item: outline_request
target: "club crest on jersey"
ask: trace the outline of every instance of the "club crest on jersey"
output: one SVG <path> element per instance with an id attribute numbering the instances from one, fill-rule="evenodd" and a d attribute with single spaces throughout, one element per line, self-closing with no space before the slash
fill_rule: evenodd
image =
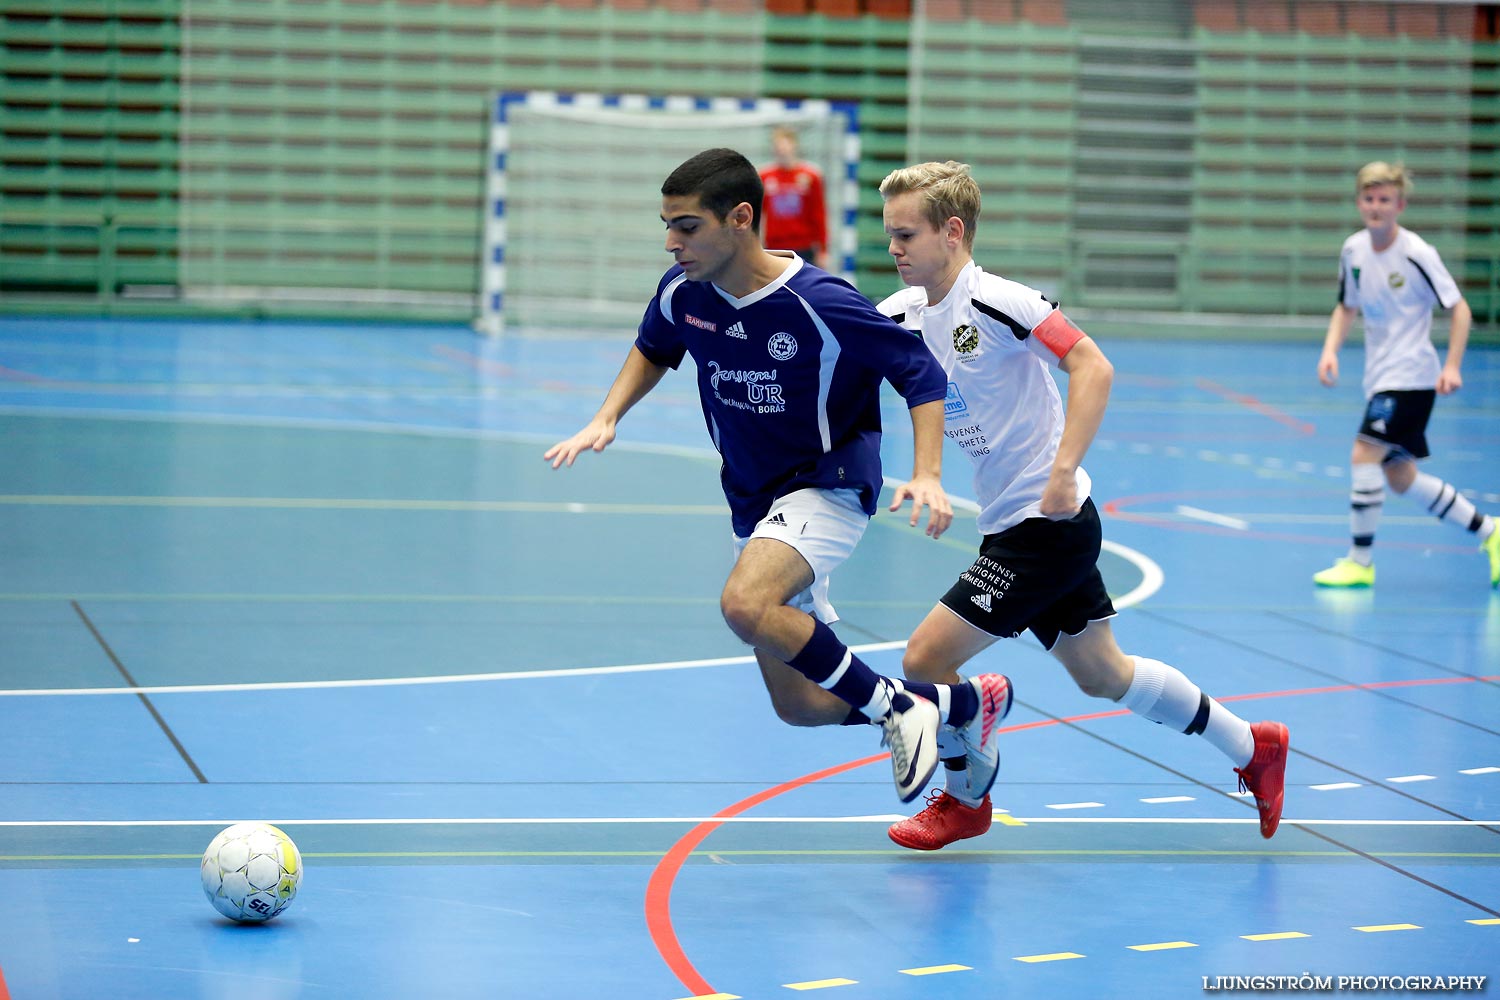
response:
<path id="1" fill-rule="evenodd" d="M 963 354 L 971 354 L 979 348 L 979 330 L 972 324 L 963 324 L 954 329 L 952 335 L 955 350 Z"/>
<path id="2" fill-rule="evenodd" d="M 1404 276 L 1400 272 L 1394 271 L 1388 275 L 1388 282 L 1391 288 L 1402 288 L 1406 282 Z"/>
<path id="3" fill-rule="evenodd" d="M 768 342 L 768 350 L 771 356 L 779 361 L 788 361 L 796 354 L 798 345 L 795 339 L 791 334 L 784 332 L 777 332 L 771 336 Z"/>

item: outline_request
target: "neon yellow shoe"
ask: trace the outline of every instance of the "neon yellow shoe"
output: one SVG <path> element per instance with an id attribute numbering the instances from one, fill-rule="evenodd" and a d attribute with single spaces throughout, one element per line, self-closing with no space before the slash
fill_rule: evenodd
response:
<path id="1" fill-rule="evenodd" d="M 1490 576 L 1492 588 L 1500 589 L 1500 525 L 1497 525 L 1482 545 L 1480 549 L 1488 554 L 1490 566 Z"/>
<path id="2" fill-rule="evenodd" d="M 1317 586 L 1347 588 L 1367 588 L 1373 586 L 1375 579 L 1374 565 L 1364 566 L 1346 557 L 1337 560 L 1333 566 L 1314 575 L 1313 579 Z"/>

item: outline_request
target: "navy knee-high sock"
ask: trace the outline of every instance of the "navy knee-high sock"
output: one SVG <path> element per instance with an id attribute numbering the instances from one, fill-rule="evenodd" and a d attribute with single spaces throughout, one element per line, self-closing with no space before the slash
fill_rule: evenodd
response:
<path id="1" fill-rule="evenodd" d="M 917 681 L 894 681 L 875 672 L 849 650 L 826 624 L 815 620 L 813 634 L 802 650 L 788 661 L 794 669 L 851 705 L 851 712 L 842 723 L 846 725 L 859 725 L 884 718 L 892 706 L 902 708 L 902 691 L 926 699 L 938 706 L 942 721 L 959 728 L 972 720 L 979 710 L 978 696 L 970 684 L 940 685 Z"/>
<path id="2" fill-rule="evenodd" d="M 898 709 L 905 707 L 898 699 L 905 697 L 898 686 L 889 679 L 874 672 L 847 648 L 826 624 L 815 620 L 813 634 L 801 651 L 787 661 L 789 665 L 815 683 L 839 697 L 868 720 L 879 720 L 887 715 L 894 704 Z"/>
<path id="3" fill-rule="evenodd" d="M 954 685 L 928 683 L 903 678 L 900 682 L 907 693 L 930 701 L 939 706 L 941 721 L 958 728 L 967 724 L 979 713 L 979 695 L 969 683 Z M 840 725 L 852 726 L 869 724 L 872 720 L 857 709 L 852 709 Z"/>

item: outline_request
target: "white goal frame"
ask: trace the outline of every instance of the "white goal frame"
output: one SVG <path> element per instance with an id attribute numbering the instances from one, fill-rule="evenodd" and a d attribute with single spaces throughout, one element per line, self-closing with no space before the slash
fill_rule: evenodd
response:
<path id="1" fill-rule="evenodd" d="M 852 282 L 855 268 L 860 146 L 857 105 L 847 102 L 761 98 L 751 99 L 544 91 L 502 92 L 494 98 L 485 169 L 484 219 L 479 266 L 479 311 L 473 326 L 482 334 L 497 336 L 505 332 L 508 239 L 507 224 L 509 188 L 506 177 L 511 147 L 511 118 L 517 107 L 552 109 L 597 119 L 618 110 L 623 118 L 647 112 L 681 115 L 743 116 L 745 128 L 769 128 L 775 124 L 826 117 L 842 123 L 841 177 L 824 170 L 825 194 L 829 202 L 829 268 Z M 641 309 L 649 300 L 653 288 L 640 289 Z M 651 219 L 642 219 L 642 228 L 651 226 Z"/>

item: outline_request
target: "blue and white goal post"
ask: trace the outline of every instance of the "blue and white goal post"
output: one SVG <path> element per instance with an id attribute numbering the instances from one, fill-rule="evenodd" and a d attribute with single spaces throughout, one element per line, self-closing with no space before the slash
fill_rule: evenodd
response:
<path id="1" fill-rule="evenodd" d="M 662 181 L 683 161 L 703 149 L 722 146 L 738 150 L 759 167 L 772 163 L 771 129 L 782 124 L 798 131 L 800 157 L 822 171 L 828 207 L 830 256 L 833 268 L 852 280 L 855 266 L 860 144 L 855 104 L 820 100 L 749 99 L 530 91 L 499 94 L 494 101 L 487 154 L 485 210 L 480 266 L 480 310 L 474 326 L 482 333 L 585 334 L 635 328 L 671 258 L 665 251 L 660 211 Z"/>

